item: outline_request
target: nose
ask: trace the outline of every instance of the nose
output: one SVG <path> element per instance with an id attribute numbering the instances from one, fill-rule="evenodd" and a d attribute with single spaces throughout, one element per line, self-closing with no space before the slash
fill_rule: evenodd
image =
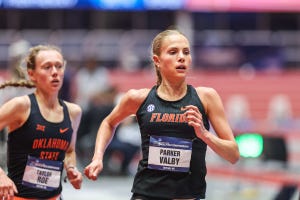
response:
<path id="1" fill-rule="evenodd" d="M 185 60 L 185 56 L 183 52 L 180 52 L 178 56 L 178 61 L 180 62 L 184 62 Z"/>
<path id="2" fill-rule="evenodd" d="M 51 72 L 52 76 L 57 76 L 58 72 L 58 69 L 54 66 L 52 66 L 52 68 Z"/>

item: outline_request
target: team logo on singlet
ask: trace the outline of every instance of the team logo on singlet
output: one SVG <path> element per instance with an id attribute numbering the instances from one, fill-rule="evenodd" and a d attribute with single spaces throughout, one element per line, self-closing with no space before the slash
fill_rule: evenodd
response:
<path id="1" fill-rule="evenodd" d="M 147 111 L 150 112 L 152 112 L 156 109 L 155 108 L 154 104 L 149 104 L 147 107 Z"/>
<path id="2" fill-rule="evenodd" d="M 61 134 L 66 133 L 64 132 L 68 131 L 69 128 L 60 128 L 59 131 Z"/>
<path id="3" fill-rule="evenodd" d="M 40 131 L 44 132 L 45 130 L 45 126 L 40 124 L 37 124 L 36 126 L 36 130 L 39 131 Z"/>

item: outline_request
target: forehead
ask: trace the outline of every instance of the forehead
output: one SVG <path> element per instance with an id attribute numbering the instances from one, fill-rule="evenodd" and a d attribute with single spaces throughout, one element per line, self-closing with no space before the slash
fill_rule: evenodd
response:
<path id="1" fill-rule="evenodd" d="M 185 48 L 189 48 L 189 42 L 186 37 L 180 34 L 173 34 L 166 36 L 162 41 L 162 45 L 161 43 L 162 48 L 169 48 L 176 47 Z"/>
<path id="2" fill-rule="evenodd" d="M 43 50 L 39 51 L 36 57 L 36 62 L 38 63 L 51 62 L 55 62 L 59 61 L 61 62 L 63 61 L 63 57 L 62 56 L 58 51 L 54 50 Z"/>

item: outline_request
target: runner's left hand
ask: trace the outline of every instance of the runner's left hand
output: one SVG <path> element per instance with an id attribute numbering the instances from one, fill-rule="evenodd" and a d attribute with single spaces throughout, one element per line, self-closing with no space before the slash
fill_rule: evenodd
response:
<path id="1" fill-rule="evenodd" d="M 73 168 L 69 168 L 65 171 L 67 171 L 67 175 L 68 179 L 72 185 L 75 189 L 79 189 L 81 188 L 82 180 L 82 176 L 81 171 L 80 173 L 76 167 L 71 167 Z"/>

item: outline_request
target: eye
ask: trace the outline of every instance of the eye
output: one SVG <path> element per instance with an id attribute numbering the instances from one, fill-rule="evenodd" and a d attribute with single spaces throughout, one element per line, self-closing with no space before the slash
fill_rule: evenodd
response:
<path id="1" fill-rule="evenodd" d="M 185 55 L 189 55 L 190 53 L 191 52 L 187 49 L 188 50 L 184 50 L 183 52 Z"/>
<path id="2" fill-rule="evenodd" d="M 62 69 L 64 66 L 61 64 L 56 64 L 55 67 L 57 69 Z"/>
<path id="3" fill-rule="evenodd" d="M 41 67 L 44 69 L 48 70 L 53 66 L 51 64 L 45 64 L 45 65 Z"/>
<path id="4" fill-rule="evenodd" d="M 173 55 L 177 53 L 177 51 L 175 50 L 171 50 L 170 49 L 169 54 Z"/>

